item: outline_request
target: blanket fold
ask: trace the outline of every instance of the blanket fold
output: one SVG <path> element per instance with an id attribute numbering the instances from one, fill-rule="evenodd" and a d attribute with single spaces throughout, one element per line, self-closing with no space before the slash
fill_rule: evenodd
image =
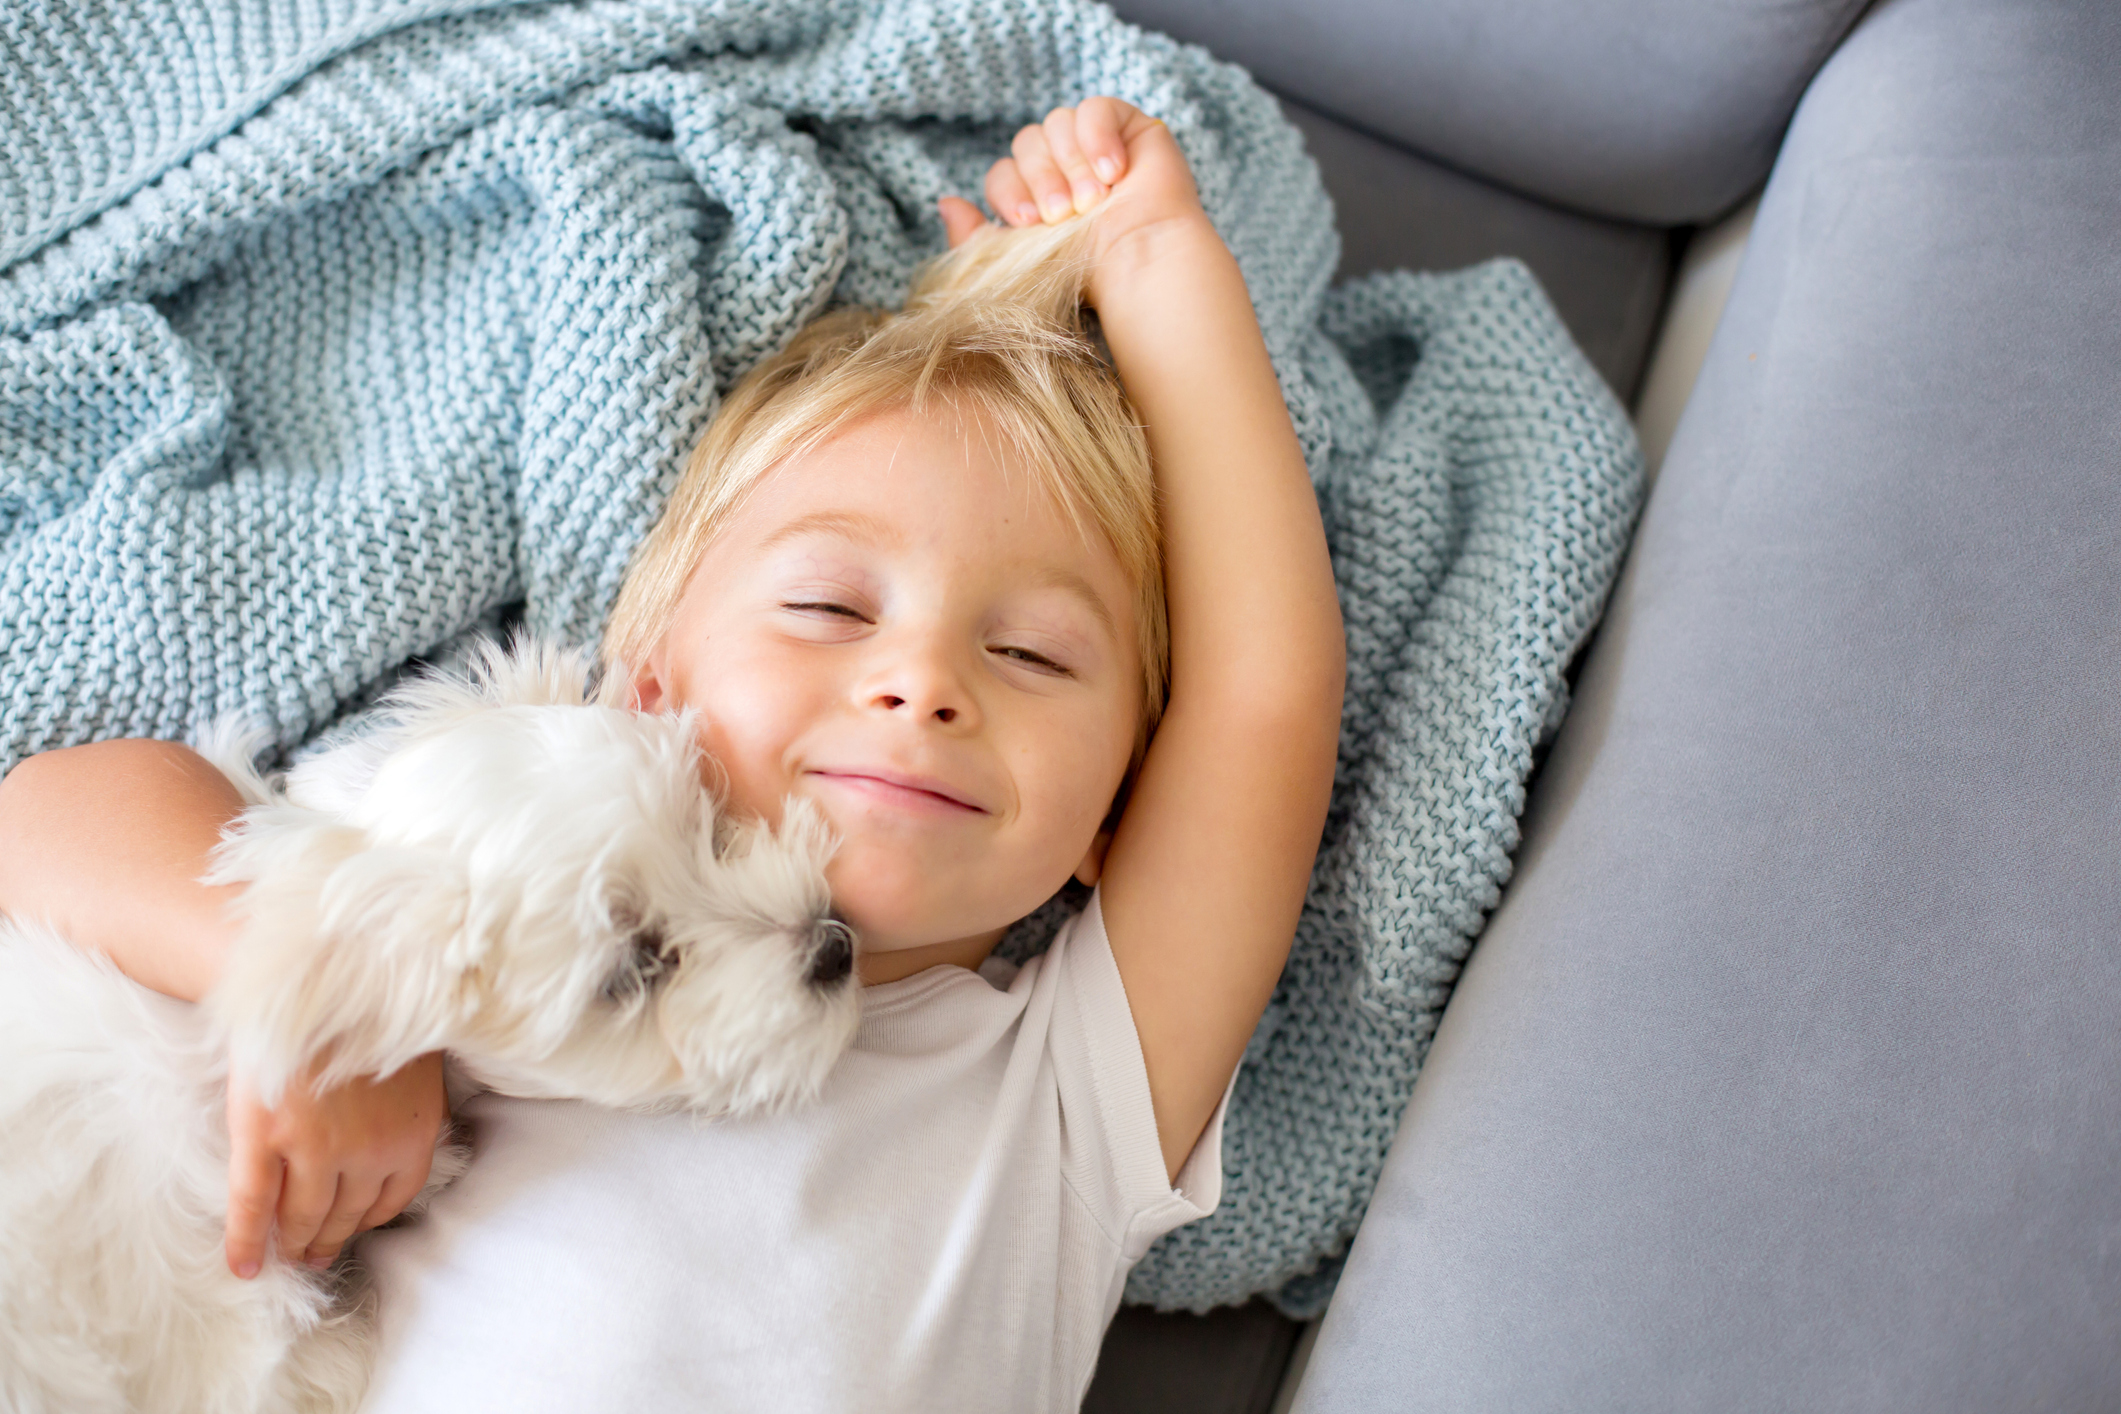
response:
<path id="1" fill-rule="evenodd" d="M 444 651 L 517 601 L 532 630 L 593 643 L 628 562 L 723 391 L 817 311 L 838 300 L 895 305 L 915 264 L 943 247 L 935 197 L 972 192 L 1016 126 L 1093 92 L 1112 93 L 1164 118 L 1192 161 L 1204 204 L 1242 264 L 1320 496 L 1348 625 L 1350 685 L 1331 815 L 1290 964 L 1241 1070 L 1226 1129 L 1223 1208 L 1162 1241 L 1132 1274 L 1129 1299 L 1197 1309 L 1266 1291 L 1299 1315 L 1319 1308 L 1372 1187 L 1449 988 L 1507 873 L 1535 743 L 1559 721 L 1565 667 L 1603 606 L 1642 492 L 1633 432 L 1522 266 L 1502 261 L 1451 275 L 1385 275 L 1328 290 L 1339 246 L 1315 168 L 1271 99 L 1235 67 L 1123 24 L 1092 0 L 603 0 L 566 4 L 458 0 L 76 0 L 61 18 L 0 20 L 0 765 L 41 749 L 121 735 L 181 737 L 228 710 L 254 714 L 289 752 L 362 709 L 409 659 Z M 1017 953 L 1039 946 L 1066 904 L 1057 900 L 1007 940 Z"/>

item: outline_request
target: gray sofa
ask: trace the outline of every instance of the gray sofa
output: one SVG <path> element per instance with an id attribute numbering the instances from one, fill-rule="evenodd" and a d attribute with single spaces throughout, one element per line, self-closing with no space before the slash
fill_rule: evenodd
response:
<path id="1" fill-rule="evenodd" d="M 1519 254 L 1539 273 L 1585 349 L 1624 399 L 1638 392 L 1686 239 L 1766 183 L 1749 243 L 1603 627 L 1579 664 L 1576 704 L 1534 782 L 1516 874 L 1459 984 L 1300 1382 L 1285 1377 L 1296 1328 L 1260 1306 L 1203 1318 L 1122 1313 L 1088 1409 L 1265 1410 L 1292 1387 L 1295 1410 L 2121 1410 L 2121 223 L 2121 4 L 2105 0 L 1707 0 L 1120 0 L 1121 13 L 1241 61 L 1289 101 L 1342 211 L 1346 273 Z"/>

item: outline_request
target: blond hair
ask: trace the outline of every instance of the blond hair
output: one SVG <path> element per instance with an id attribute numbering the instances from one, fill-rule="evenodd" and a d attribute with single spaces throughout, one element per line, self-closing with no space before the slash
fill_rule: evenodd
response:
<path id="1" fill-rule="evenodd" d="M 847 307 L 814 320 L 733 388 L 696 448 L 659 522 L 645 540 L 618 597 L 604 640 L 607 691 L 620 692 L 672 624 L 687 581 L 707 548 L 767 473 L 875 412 L 953 413 L 998 441 L 1007 461 L 1020 466 L 1081 533 L 1105 539 L 1135 590 L 1135 628 L 1142 661 L 1142 710 L 1135 754 L 1136 764 L 1165 702 L 1169 652 L 1156 502 L 1146 440 L 1137 417 L 1087 329 L 1082 300 L 1088 262 L 1085 222 L 1073 221 L 1050 227 L 991 228 L 922 268 L 900 313 Z"/>

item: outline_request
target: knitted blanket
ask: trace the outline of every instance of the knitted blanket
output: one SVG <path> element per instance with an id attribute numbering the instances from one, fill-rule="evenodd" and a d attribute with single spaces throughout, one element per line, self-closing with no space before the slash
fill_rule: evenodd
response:
<path id="1" fill-rule="evenodd" d="M 1222 1210 L 1162 1241 L 1132 1274 L 1131 1300 L 1198 1309 L 1268 1291 L 1295 1313 L 1317 1310 L 1362 1212 L 1451 984 L 1505 877 L 1534 747 L 1560 718 L 1564 668 L 1600 610 L 1638 506 L 1640 467 L 1629 425 L 1522 267 L 1500 262 L 1449 275 L 1390 274 L 1328 291 L 1338 249 L 1329 203 L 1295 133 L 1243 71 L 1123 24 L 1090 0 L 300 0 L 33 0 L 0 13 L 0 769 L 40 749 L 123 734 L 178 737 L 230 709 L 268 722 L 289 751 L 360 708 L 412 658 L 442 652 L 514 603 L 535 632 L 594 642 L 628 561 L 723 389 L 829 301 L 896 302 L 915 263 L 942 247 L 935 196 L 971 192 L 1015 126 L 1092 92 L 1114 93 L 1165 119 L 1192 161 L 1205 206 L 1241 260 L 1321 499 L 1350 635 L 1347 704 L 1331 818 L 1288 970 L 1247 1055 L 1227 1121 Z M 1016 952 L 1037 946 L 1064 904 L 1054 904 L 1011 936 Z"/>

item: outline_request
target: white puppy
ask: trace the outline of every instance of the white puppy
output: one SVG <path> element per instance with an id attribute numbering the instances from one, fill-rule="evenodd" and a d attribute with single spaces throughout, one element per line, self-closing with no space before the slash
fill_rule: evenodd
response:
<path id="1" fill-rule="evenodd" d="M 272 1257 L 253 1281 L 236 1280 L 222 1258 L 229 1150 L 223 1113 L 230 1056 L 272 1102 L 304 1064 L 327 1057 L 322 1082 L 386 1073 L 437 1049 L 479 1084 L 513 1094 L 721 1112 L 777 1107 L 811 1097 L 854 1033 L 858 1004 L 850 931 L 832 917 L 822 871 L 831 845 L 817 816 L 792 801 L 777 834 L 720 820 L 703 781 L 691 720 L 591 706 L 582 661 L 547 650 L 483 652 L 468 675 L 428 677 L 398 692 L 377 732 L 295 768 L 279 795 L 255 774 L 233 733 L 217 732 L 207 751 L 252 802 L 219 846 L 213 878 L 246 884 L 244 926 L 216 989 L 198 1009 L 157 996 L 38 926 L 0 920 L 0 1411 L 350 1411 L 367 1383 L 371 1319 L 351 1263 L 326 1276 Z M 463 1153 L 444 1143 L 428 1194 L 462 1171 Z"/>

